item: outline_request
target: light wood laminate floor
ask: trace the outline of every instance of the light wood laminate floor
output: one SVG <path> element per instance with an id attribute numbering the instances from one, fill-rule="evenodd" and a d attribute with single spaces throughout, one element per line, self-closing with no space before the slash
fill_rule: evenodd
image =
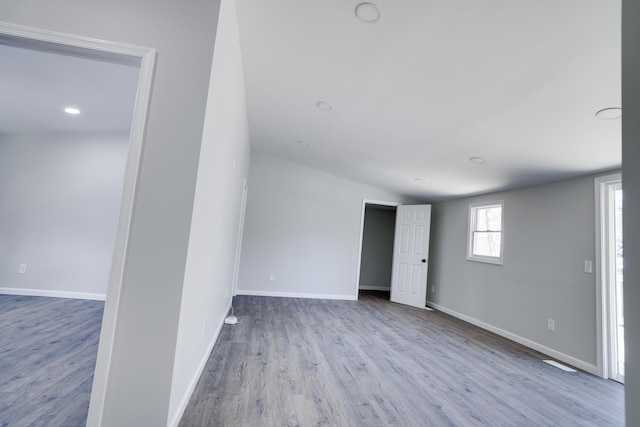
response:
<path id="1" fill-rule="evenodd" d="M 214 426 L 484 426 L 624 426 L 624 386 L 583 373 L 568 373 L 542 362 L 543 355 L 437 311 L 427 311 L 394 304 L 374 293 L 362 293 L 359 301 L 314 300 L 242 296 L 234 298 L 235 312 L 242 323 L 224 326 L 182 419 L 180 427 Z"/>
<path id="2" fill-rule="evenodd" d="M 7 427 L 45 427 L 83 427 L 86 423 L 104 305 L 101 301 L 6 295 L 0 295 L 0 427 Z"/>

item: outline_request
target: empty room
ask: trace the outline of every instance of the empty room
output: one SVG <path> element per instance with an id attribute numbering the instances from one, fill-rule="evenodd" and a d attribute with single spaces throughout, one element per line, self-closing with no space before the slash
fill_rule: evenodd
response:
<path id="1" fill-rule="evenodd" d="M 640 105 L 640 57 L 637 24 L 640 7 L 628 1 L 541 2 L 317 2 L 226 0 L 181 5 L 175 2 L 119 1 L 104 5 L 68 0 L 58 2 L 9 0 L 0 5 L 0 39 L 5 47 L 90 59 L 136 69 L 127 129 L 86 130 L 78 137 L 70 130 L 21 131 L 13 112 L 26 98 L 1 107 L 11 119 L 0 130 L 2 295 L 3 345 L 1 422 L 5 425 L 173 426 L 262 425 L 640 425 L 638 355 L 640 316 L 630 308 L 639 300 L 637 262 L 640 177 L 637 170 Z M 79 95 L 99 89 L 93 84 L 75 92 L 72 85 L 61 92 L 77 97 L 66 105 L 35 103 L 32 116 L 46 108 L 77 124 L 90 119 L 93 106 Z M 372 239 L 380 222 L 370 215 L 373 207 L 385 213 L 385 239 Z M 57 336 L 52 318 L 34 317 L 46 303 L 62 323 Z M 24 68 L 47 80 L 44 67 L 23 61 Z M 49 369 L 35 366 L 39 357 L 61 360 Z M 87 82 L 81 69 L 69 73 L 76 84 Z M 73 117 L 62 111 L 68 106 L 81 111 Z M 21 72 L 3 88 L 17 87 Z M 67 341 L 70 334 L 88 348 Z"/>

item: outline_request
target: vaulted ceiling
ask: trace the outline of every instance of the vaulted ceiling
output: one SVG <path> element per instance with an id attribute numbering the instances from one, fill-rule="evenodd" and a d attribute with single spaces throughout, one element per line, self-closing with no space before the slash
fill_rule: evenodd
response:
<path id="1" fill-rule="evenodd" d="M 597 110 L 621 106 L 620 0 L 446 0 L 377 0 L 371 4 L 350 0 L 237 0 L 241 47 L 244 60 L 251 141 L 253 149 L 360 182 L 421 199 L 437 200 L 537 184 L 617 168 L 621 162 L 621 119 L 597 119 Z M 133 108 L 138 69 L 133 66 L 9 46 L 0 40 L 0 133 L 104 131 L 129 128 Z M 76 106 L 82 110 L 82 121 L 63 112 L 65 106 Z M 473 163 L 470 158 L 480 158 L 485 163 Z"/>
<path id="2" fill-rule="evenodd" d="M 597 110 L 621 106 L 620 1 L 584 0 L 446 0 L 380 0 L 364 4 L 358 1 L 237 0 L 241 43 L 245 69 L 252 148 L 334 174 L 412 196 L 434 200 L 536 184 L 619 167 L 621 160 L 621 119 L 596 119 Z M 484 159 L 482 165 L 469 160 L 474 156 Z"/>

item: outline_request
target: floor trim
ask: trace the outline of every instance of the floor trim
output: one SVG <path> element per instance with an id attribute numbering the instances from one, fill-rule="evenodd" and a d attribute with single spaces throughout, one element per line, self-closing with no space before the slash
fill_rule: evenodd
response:
<path id="1" fill-rule="evenodd" d="M 390 285 L 385 286 L 367 285 L 360 285 L 358 290 L 365 290 L 380 291 L 384 291 L 389 292 L 392 290 L 391 289 Z"/>
<path id="2" fill-rule="evenodd" d="M 598 370 L 597 366 L 558 351 L 531 340 L 512 333 L 471 317 L 455 311 L 443 306 L 427 301 L 427 306 L 462 320 L 506 338 L 542 353 L 589 373 L 594 375 L 599 376 Z"/>
<path id="3" fill-rule="evenodd" d="M 0 294 L 32 296 L 65 298 L 91 300 L 104 301 L 106 300 L 106 294 L 100 294 L 79 292 L 33 289 L 20 288 L 0 287 Z"/>
<path id="4" fill-rule="evenodd" d="M 236 295 L 258 296 L 275 297 L 297 298 L 320 299 L 347 300 L 357 300 L 357 297 L 353 295 L 342 295 L 320 294 L 301 293 L 283 292 L 262 291 L 248 290 L 244 290 L 238 289 Z"/>
<path id="5" fill-rule="evenodd" d="M 197 384 L 201 377 L 207 362 L 209 359 L 215 345 L 224 325 L 224 320 L 232 307 L 232 301 L 230 301 L 224 313 L 224 315 L 220 320 L 218 326 L 206 351 L 199 365 L 199 367 L 191 381 L 188 388 L 170 421 L 167 426 L 178 427 Z"/>

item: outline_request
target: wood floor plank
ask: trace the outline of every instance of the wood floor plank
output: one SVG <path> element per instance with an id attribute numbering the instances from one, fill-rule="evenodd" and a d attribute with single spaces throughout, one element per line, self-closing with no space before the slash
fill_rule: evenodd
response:
<path id="1" fill-rule="evenodd" d="M 582 372 L 568 373 L 543 363 L 544 355 L 442 313 L 397 305 L 372 292 L 362 294 L 359 301 L 312 300 L 243 296 L 234 298 L 235 313 L 242 321 L 236 325 L 225 325 L 181 421 L 180 427 L 215 426 L 568 426 L 624 426 L 624 386 Z"/>
<path id="2" fill-rule="evenodd" d="M 401 306 L 368 294 L 356 302 L 254 297 L 238 297 L 234 302 L 241 324 L 224 327 L 180 425 L 185 426 L 378 426 L 382 425 L 425 426 L 433 425 L 578 426 L 623 425 L 624 386 L 582 373 L 567 373 L 542 363 L 543 355 L 443 314 Z M 49 298 L 0 296 L 0 426 L 82 426 L 86 421 L 103 303 Z"/>
<path id="3" fill-rule="evenodd" d="M 86 423 L 104 304 L 99 301 L 24 296 L 0 295 L 0 391 L 0 427 L 49 426 L 82 427 Z"/>

